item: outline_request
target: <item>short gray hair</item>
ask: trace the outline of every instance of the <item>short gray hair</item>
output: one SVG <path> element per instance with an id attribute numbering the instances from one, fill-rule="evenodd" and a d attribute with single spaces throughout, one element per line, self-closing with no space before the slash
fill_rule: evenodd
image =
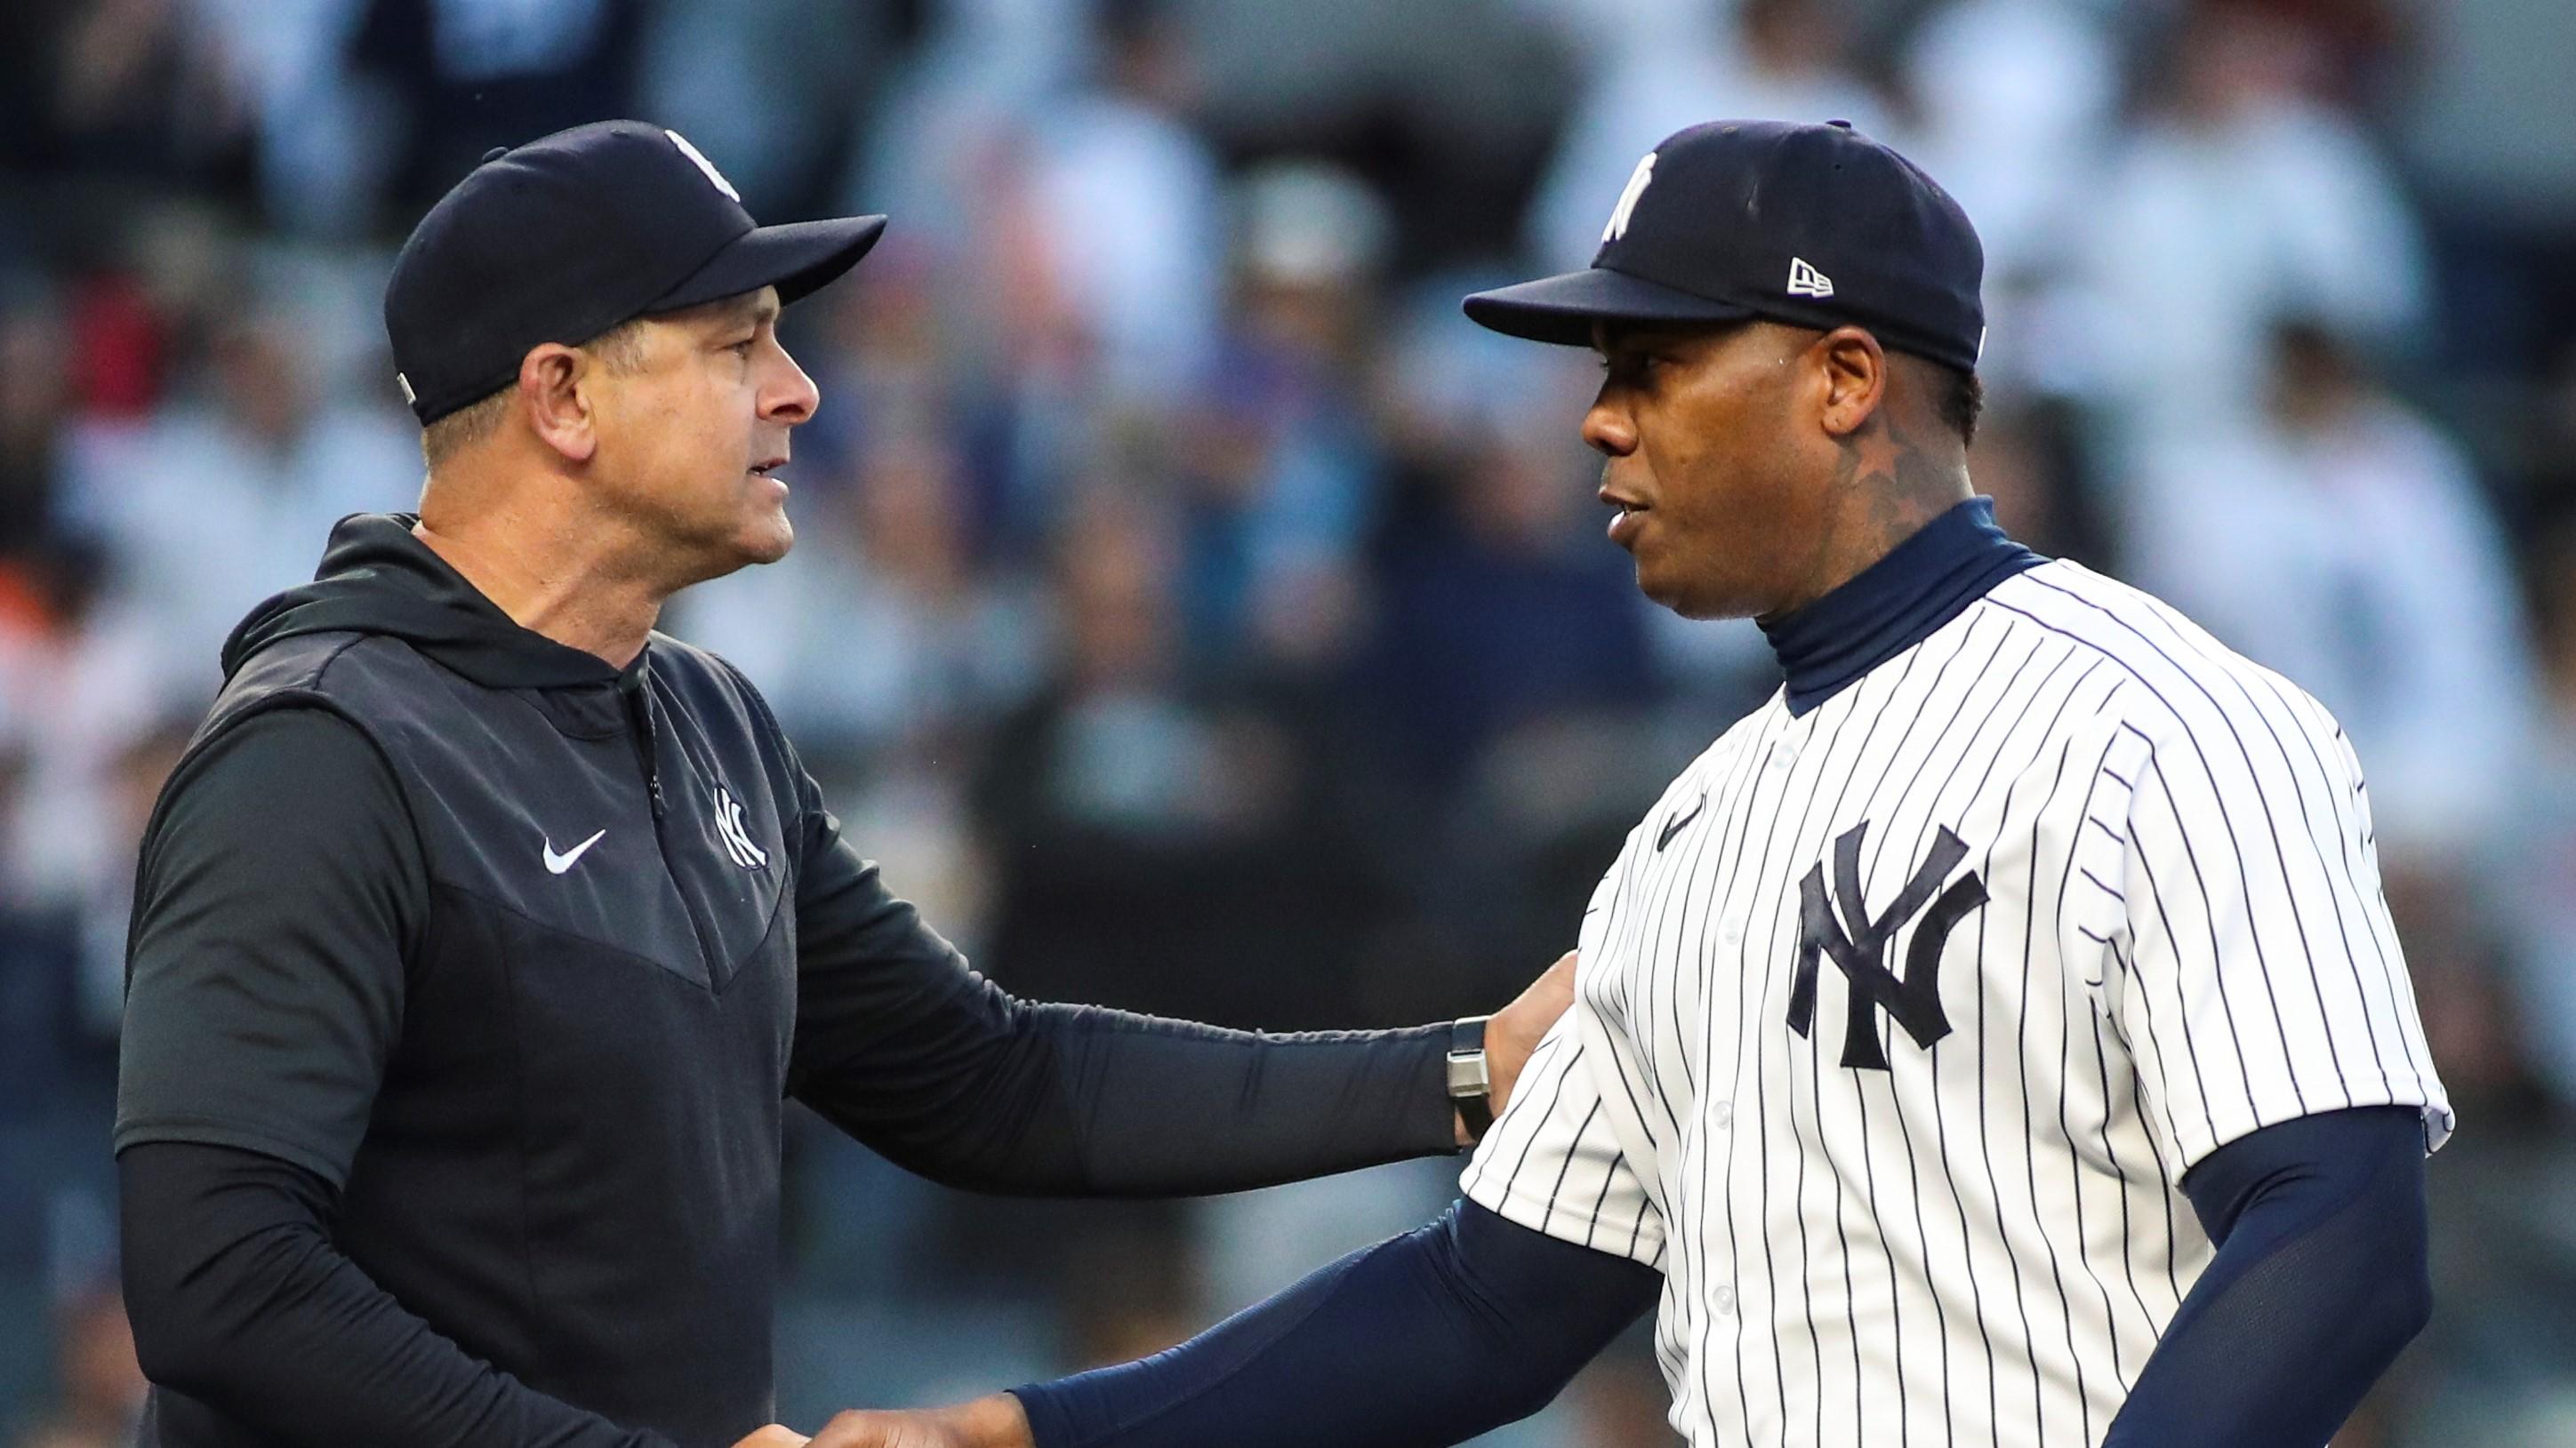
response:
<path id="1" fill-rule="evenodd" d="M 426 425 L 422 434 L 422 450 L 426 466 L 433 472 L 461 451 L 496 434 L 509 410 L 509 401 L 515 381 Z M 644 364 L 643 325 L 646 319 L 639 316 L 581 343 L 579 349 L 595 357 L 610 374 L 631 374 Z"/>

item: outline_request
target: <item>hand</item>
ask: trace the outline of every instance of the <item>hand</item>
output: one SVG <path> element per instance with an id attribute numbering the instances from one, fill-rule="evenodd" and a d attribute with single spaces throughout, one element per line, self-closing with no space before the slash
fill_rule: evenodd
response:
<path id="1" fill-rule="evenodd" d="M 846 1411 L 835 1416 L 812 1441 L 812 1448 L 1034 1448 L 1033 1433 L 1017 1398 L 1005 1393 L 946 1408 L 904 1411 Z"/>
<path id="2" fill-rule="evenodd" d="M 770 1424 L 739 1440 L 733 1448 L 800 1448 L 811 1441 L 805 1436 L 778 1424 Z"/>
<path id="3" fill-rule="evenodd" d="M 1569 951 L 1560 957 L 1518 997 L 1489 1020 L 1485 1037 L 1491 1109 L 1497 1118 L 1502 1114 L 1517 1079 L 1542 1037 L 1573 1001 L 1578 952 Z M 1460 1122 L 1460 1145 L 1471 1145 Z"/>

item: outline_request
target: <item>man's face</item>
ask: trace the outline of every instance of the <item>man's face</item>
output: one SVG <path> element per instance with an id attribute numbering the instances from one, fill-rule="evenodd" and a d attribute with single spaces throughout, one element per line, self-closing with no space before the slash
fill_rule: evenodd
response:
<path id="1" fill-rule="evenodd" d="M 1656 602 L 1692 618 L 1748 617 L 1776 612 L 1795 596 L 1826 535 L 1818 475 L 1831 475 L 1831 445 L 1796 422 L 1816 380 L 1803 346 L 1814 334 L 1759 322 L 1713 328 L 1650 328 L 1606 323 L 1594 333 L 1606 377 L 1581 426 L 1585 443 L 1606 456 L 1599 496 L 1620 511 L 1610 525 L 1610 538 L 1633 554 L 1640 590 Z"/>
<path id="2" fill-rule="evenodd" d="M 794 535 L 784 507 L 789 487 L 774 474 L 790 458 L 789 431 L 811 417 L 819 399 L 815 385 L 781 346 L 774 331 L 779 305 L 773 288 L 649 319 L 641 325 L 631 367 L 610 367 L 596 392 L 598 448 L 589 471 L 604 505 L 661 551 L 674 572 L 697 578 L 720 576 L 746 564 L 776 561 L 788 551 Z"/>

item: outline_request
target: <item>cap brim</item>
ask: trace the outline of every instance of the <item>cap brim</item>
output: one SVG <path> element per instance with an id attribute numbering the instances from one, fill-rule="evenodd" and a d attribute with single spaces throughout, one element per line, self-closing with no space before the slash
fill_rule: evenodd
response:
<path id="1" fill-rule="evenodd" d="M 1558 345 L 1591 346 L 1596 322 L 1710 324 L 1747 320 L 1757 313 L 1739 305 L 1717 301 L 1617 271 L 1598 267 L 1473 294 L 1464 299 L 1465 314 L 1479 325 L 1507 335 Z"/>
<path id="2" fill-rule="evenodd" d="M 782 305 L 796 301 L 835 280 L 859 261 L 879 240 L 888 218 L 873 215 L 782 224 L 755 228 L 727 244 L 699 270 L 650 307 L 651 311 L 677 310 L 775 285 Z"/>

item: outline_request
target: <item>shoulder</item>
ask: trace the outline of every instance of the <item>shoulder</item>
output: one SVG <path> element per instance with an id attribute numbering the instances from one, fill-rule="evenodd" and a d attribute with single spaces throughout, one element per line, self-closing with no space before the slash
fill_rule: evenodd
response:
<path id="1" fill-rule="evenodd" d="M 368 733 L 393 701 L 416 698 L 421 687 L 443 671 L 398 637 L 351 630 L 294 635 L 261 648 L 244 660 L 227 680 L 209 713 L 206 732 L 211 733 L 241 718 L 281 705 L 304 706 L 336 713 Z"/>
<path id="2" fill-rule="evenodd" d="M 251 711 L 200 737 L 166 779 L 139 849 L 144 880 L 166 886 L 216 887 L 245 880 L 311 901 L 327 881 L 373 878 L 379 871 L 408 882 L 420 876 L 416 831 L 398 775 L 373 736 L 346 714 L 308 695 L 282 697 L 271 707 Z"/>
<path id="3" fill-rule="evenodd" d="M 2165 794 L 2178 789 L 2207 803 L 2225 799 L 2320 803 L 2361 787 L 2360 764 L 2340 724 L 2320 702 L 2288 678 L 2234 651 L 2161 599 L 2072 563 L 2056 562 L 2006 582 L 1989 597 L 1995 608 L 2015 610 L 2024 628 L 2060 638 L 2119 681 L 2097 717 L 2082 727 L 2102 745 L 2103 766 L 2135 791 L 2153 774 Z"/>
<path id="4" fill-rule="evenodd" d="M 2291 680 L 2235 651 L 2178 610 L 2153 595 L 2064 559 L 2004 581 L 1982 602 L 2024 632 L 2057 640 L 2120 682 L 2108 711 L 2122 726 L 2156 744 L 2189 736 L 2252 733 L 2282 741 L 2298 735 L 2317 748 L 2342 740 L 2342 729 L 2322 704 Z"/>
<path id="5" fill-rule="evenodd" d="M 173 786 L 218 766 L 228 770 L 280 757 L 289 761 L 298 747 L 322 751 L 331 762 L 362 757 L 369 768 L 389 772 L 367 700 L 377 692 L 371 683 L 409 667 L 426 668 L 426 662 L 395 640 L 352 631 L 297 635 L 261 649 L 242 662 L 221 688 L 171 780 Z"/>
<path id="6" fill-rule="evenodd" d="M 293 698 L 242 716 L 223 729 L 206 734 L 173 770 L 164 794 L 176 795 L 203 781 L 221 781 L 225 790 L 293 798 L 339 798 L 335 786 L 391 780 L 393 775 L 369 734 L 347 715 L 309 698 Z"/>

